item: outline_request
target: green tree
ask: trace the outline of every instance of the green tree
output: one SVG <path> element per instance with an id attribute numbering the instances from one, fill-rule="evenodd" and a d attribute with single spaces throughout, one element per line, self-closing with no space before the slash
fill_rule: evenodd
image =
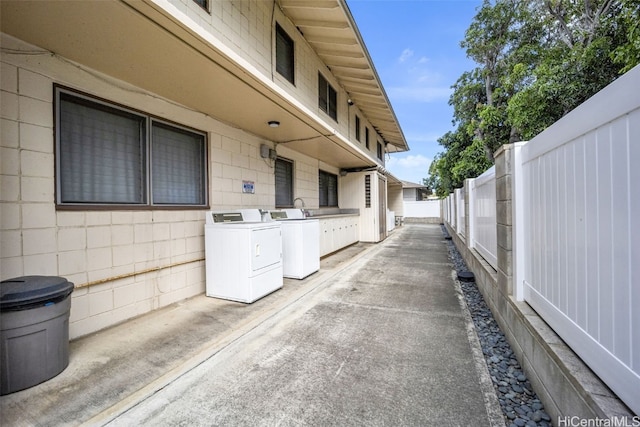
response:
<path id="1" fill-rule="evenodd" d="M 532 138 L 614 80 L 617 76 L 640 62 L 640 0 L 484 0 L 460 44 L 477 65 L 473 70 L 463 73 L 454 85 L 449 104 L 453 106 L 455 131 L 449 132 L 438 140 L 444 151 L 438 155 L 430 167 L 428 182 L 437 195 L 444 196 L 463 184 L 464 179 L 480 175 L 493 161 L 493 153 L 503 144 Z"/>
<path id="2" fill-rule="evenodd" d="M 611 57 L 615 64 L 622 66 L 621 73 L 627 72 L 640 62 L 640 0 L 625 0 L 623 3 L 623 8 L 621 12 L 620 17 L 624 24 L 623 25 L 626 29 L 626 40 L 613 50 Z"/>

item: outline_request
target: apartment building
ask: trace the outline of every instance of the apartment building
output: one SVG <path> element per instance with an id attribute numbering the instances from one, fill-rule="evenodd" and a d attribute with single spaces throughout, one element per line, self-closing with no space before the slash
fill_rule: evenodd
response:
<path id="1" fill-rule="evenodd" d="M 384 169 L 386 154 L 410 149 L 345 0 L 118 0 L 94 2 L 32 2 L 4 0 L 1 4 L 1 254 L 1 279 L 27 275 L 61 275 L 74 283 L 69 336 L 79 337 L 205 291 L 204 221 L 207 210 L 306 207 L 324 221 L 326 234 L 336 212 L 356 212 L 352 239 L 340 244 L 359 240 L 376 242 L 386 237 L 390 206 L 402 206 L 402 184 Z"/>

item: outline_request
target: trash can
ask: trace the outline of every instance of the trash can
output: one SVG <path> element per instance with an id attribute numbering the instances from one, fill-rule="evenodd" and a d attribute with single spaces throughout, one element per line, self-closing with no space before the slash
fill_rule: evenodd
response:
<path id="1" fill-rule="evenodd" d="M 37 385 L 57 375 L 67 367 L 69 362 L 69 318 L 71 302 L 70 296 L 75 285 L 62 277 L 48 276 L 24 276 L 0 282 L 0 396 Z"/>

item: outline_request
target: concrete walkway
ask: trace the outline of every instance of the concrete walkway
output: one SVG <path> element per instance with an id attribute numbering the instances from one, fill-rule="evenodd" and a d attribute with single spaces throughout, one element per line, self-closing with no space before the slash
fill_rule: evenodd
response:
<path id="1" fill-rule="evenodd" d="M 495 426 L 505 424 L 447 254 L 447 250 L 439 225 L 410 224 L 397 229 L 381 244 L 358 244 L 322 260 L 321 271 L 302 281 L 286 280 L 284 288 L 250 305 L 199 296 L 71 343 L 70 365 L 62 374 L 38 386 L 0 398 L 0 424 L 10 426 L 102 425 L 125 426 L 141 425 L 236 426 L 383 426 Z"/>

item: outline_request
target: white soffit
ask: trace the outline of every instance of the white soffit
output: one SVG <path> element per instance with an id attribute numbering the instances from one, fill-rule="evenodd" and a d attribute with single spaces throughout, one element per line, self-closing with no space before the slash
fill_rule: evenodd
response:
<path id="1" fill-rule="evenodd" d="M 307 41 L 330 70 L 349 96 L 387 143 L 387 151 L 395 152 L 408 151 L 409 147 L 361 36 L 345 0 L 277 0 L 283 12 L 299 30 Z"/>

